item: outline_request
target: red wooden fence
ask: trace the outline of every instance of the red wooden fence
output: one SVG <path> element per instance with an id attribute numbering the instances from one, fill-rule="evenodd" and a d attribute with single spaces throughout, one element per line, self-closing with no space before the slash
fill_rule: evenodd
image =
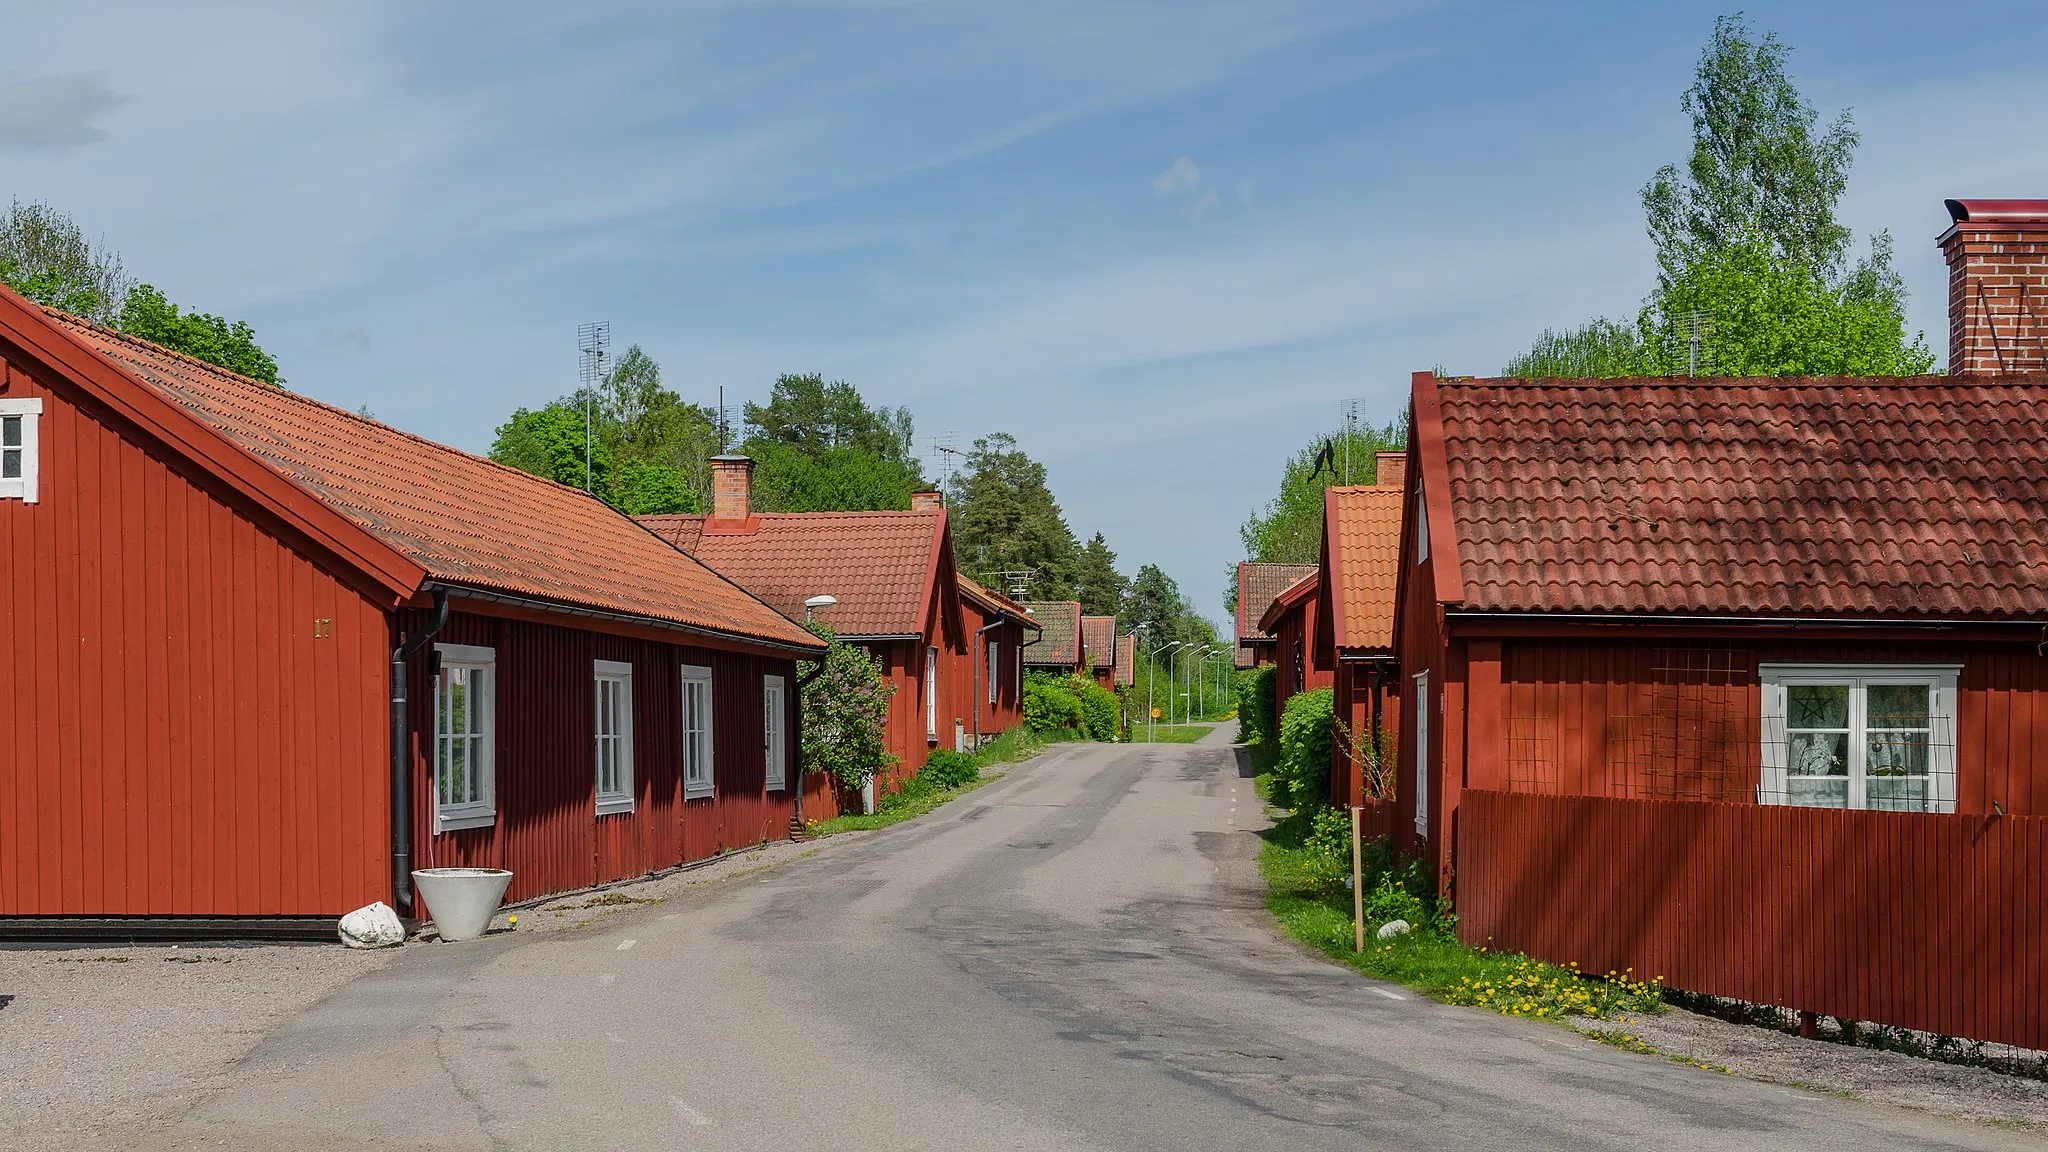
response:
<path id="1" fill-rule="evenodd" d="M 1458 811 L 1456 895 L 1461 938 L 1600 973 L 1633 969 L 1638 979 L 1661 976 L 1669 987 L 1985 1041 L 2048 1049 L 2048 995 L 2043 994 L 2044 911 L 2048 911 L 2048 817 L 1915 814 L 1466 791 Z"/>

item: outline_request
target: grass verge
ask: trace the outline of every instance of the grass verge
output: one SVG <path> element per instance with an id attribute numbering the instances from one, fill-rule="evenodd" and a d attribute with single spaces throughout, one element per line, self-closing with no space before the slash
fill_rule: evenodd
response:
<path id="1" fill-rule="evenodd" d="M 1448 1003 L 1484 1007 L 1509 1015 L 1562 1021 L 1574 1017 L 1604 1018 L 1618 1012 L 1657 1013 L 1663 1011 L 1657 981 L 1641 982 L 1628 973 L 1594 976 L 1515 954 L 1494 952 L 1461 943 L 1450 929 L 1450 917 L 1438 913 L 1418 869 L 1393 863 L 1383 846 L 1369 846 L 1364 884 L 1367 895 L 1367 938 L 1364 952 L 1355 952 L 1351 894 L 1341 883 L 1349 870 L 1348 841 L 1339 830 L 1341 818 L 1318 825 L 1313 810 L 1288 813 L 1264 833 L 1258 862 L 1269 886 L 1266 905 L 1287 933 L 1337 962 L 1374 978 L 1402 984 Z M 1385 941 L 1376 939 L 1378 925 L 1393 918 L 1399 912 L 1414 925 L 1413 930 Z M 1259 780 L 1261 795 L 1270 794 L 1267 780 Z"/>
<path id="2" fill-rule="evenodd" d="M 1001 774 L 986 772 L 989 767 L 1021 761 L 1039 753 L 1050 741 L 1019 726 L 987 741 L 970 757 L 982 774 L 978 778 L 952 787 L 938 787 L 920 777 L 907 781 L 899 791 L 883 794 L 873 814 L 852 813 L 827 820 L 807 822 L 807 837 L 818 838 L 845 832 L 877 829 L 922 815 L 958 797 L 999 779 Z"/>
<path id="3" fill-rule="evenodd" d="M 1213 729 L 1214 725 L 1201 723 L 1168 725 L 1162 724 L 1154 726 L 1134 721 L 1131 729 L 1129 743 L 1193 743 L 1205 736 Z"/>

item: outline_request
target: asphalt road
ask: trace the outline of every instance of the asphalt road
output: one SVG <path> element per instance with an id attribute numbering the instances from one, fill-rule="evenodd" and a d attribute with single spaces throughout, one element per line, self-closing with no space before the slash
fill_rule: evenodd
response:
<path id="1" fill-rule="evenodd" d="M 1070 746 L 926 818 L 853 841 L 824 841 L 817 855 L 579 931 L 412 949 L 274 1031 L 200 1105 L 167 1126 L 118 1134 L 124 1146 L 278 1148 L 1048 1149 L 1784 1149 L 2039 1148 L 2023 1135 L 1760 1084 L 1592 1044 L 1558 1028 L 1438 1005 L 1325 965 L 1276 935 L 1263 916 L 1253 861 L 1260 806 L 1226 745 Z"/>

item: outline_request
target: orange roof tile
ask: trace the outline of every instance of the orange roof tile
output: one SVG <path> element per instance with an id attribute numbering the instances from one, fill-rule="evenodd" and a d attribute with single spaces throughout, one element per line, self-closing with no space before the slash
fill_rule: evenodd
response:
<path id="1" fill-rule="evenodd" d="M 1113 668 L 1116 654 L 1116 616 L 1083 616 L 1081 620 L 1082 632 L 1082 643 L 1092 667 L 1098 669 Z"/>
<path id="2" fill-rule="evenodd" d="M 972 604 L 985 616 L 1007 614 L 1029 631 L 1037 632 L 1042 629 L 1035 619 L 1029 615 L 1023 605 L 964 576 L 958 576 L 958 585 L 964 601 Z"/>
<path id="3" fill-rule="evenodd" d="M 1030 611 L 1041 626 L 1040 637 L 1025 646 L 1023 654 L 1024 664 L 1036 666 L 1078 667 L 1080 657 L 1081 608 L 1079 602 L 1024 602 L 1024 606 Z"/>
<path id="4" fill-rule="evenodd" d="M 1395 603 L 1400 567 L 1400 549 L 1405 489 L 1394 486 L 1331 487 L 1326 493 L 1327 550 L 1332 600 L 1329 610 L 1335 643 L 1341 649 L 1391 650 Z"/>
<path id="5" fill-rule="evenodd" d="M 1491 611 L 1971 618 L 2036 617 L 2048 610 L 2048 490 L 2048 377 L 1826 378 L 1436 381 L 1444 462 L 1448 507 L 1466 609 Z"/>
<path id="6" fill-rule="evenodd" d="M 1259 622 L 1276 597 L 1303 577 L 1318 570 L 1318 565 L 1251 562 L 1241 562 L 1238 566 L 1239 593 L 1236 614 L 1237 638 L 1239 642 L 1272 639 L 1269 634 L 1261 630 Z"/>
<path id="7" fill-rule="evenodd" d="M 939 509 L 916 511 L 869 511 L 757 514 L 744 521 L 709 521 L 703 516 L 648 516 L 639 521 L 661 537 L 791 616 L 801 618 L 805 599 L 826 593 L 837 598 L 838 604 L 817 610 L 817 618 L 848 637 L 924 636 L 933 592 L 951 574 L 946 512 Z"/>
<path id="8" fill-rule="evenodd" d="M 140 380 L 308 494 L 423 568 L 431 579 L 463 587 L 631 616 L 725 637 L 816 650 L 817 639 L 737 586 L 682 556 L 589 494 L 460 451 L 61 313 L 45 312 L 52 321 L 102 358 Z"/>
<path id="9" fill-rule="evenodd" d="M 1113 682 L 1120 685 L 1130 685 L 1134 683 L 1136 656 L 1136 638 L 1134 634 L 1126 633 L 1116 640 L 1116 663 Z"/>

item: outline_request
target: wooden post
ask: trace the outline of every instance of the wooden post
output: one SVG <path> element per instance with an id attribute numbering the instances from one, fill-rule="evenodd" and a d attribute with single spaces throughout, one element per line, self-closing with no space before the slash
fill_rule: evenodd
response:
<path id="1" fill-rule="evenodd" d="M 1361 807 L 1354 804 L 1350 807 L 1351 825 L 1351 845 L 1352 887 L 1354 895 L 1354 915 L 1355 953 L 1362 953 L 1365 941 L 1365 928 L 1363 919 L 1362 864 L 1360 828 Z"/>

